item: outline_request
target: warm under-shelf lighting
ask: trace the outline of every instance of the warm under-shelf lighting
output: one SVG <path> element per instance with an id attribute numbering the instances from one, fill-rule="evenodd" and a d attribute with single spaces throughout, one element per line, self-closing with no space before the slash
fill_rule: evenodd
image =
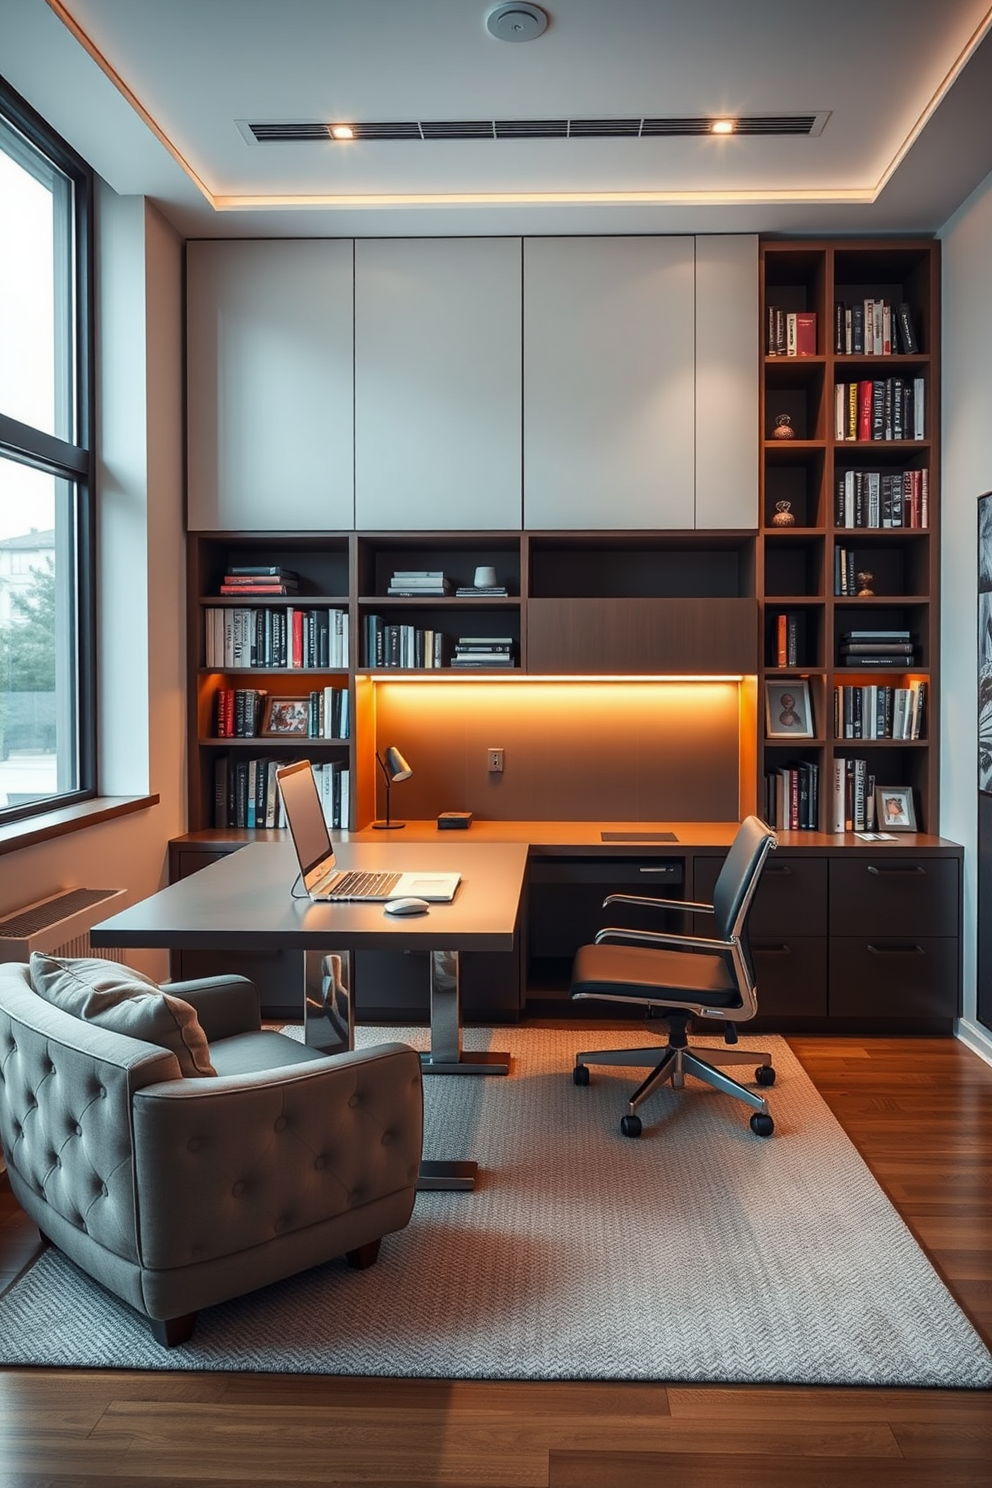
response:
<path id="1" fill-rule="evenodd" d="M 727 683 L 739 684 L 745 680 L 744 674 L 545 674 L 508 669 L 498 677 L 492 673 L 472 674 L 445 668 L 424 668 L 393 672 L 381 669 L 364 669 L 358 675 L 376 685 L 433 683 L 447 686 L 492 684 L 498 686 L 513 684 L 539 684 L 554 683 L 578 685 L 589 683 L 637 684 L 641 683 L 688 684 Z"/>
<path id="2" fill-rule="evenodd" d="M 722 118 L 711 121 L 711 132 L 716 135 L 730 135 L 734 133 L 735 127 L 735 120 L 728 118 Z"/>
<path id="3" fill-rule="evenodd" d="M 347 124 L 336 124 L 331 126 L 331 133 L 333 138 L 337 140 L 349 140 L 354 138 L 354 131 L 353 127 Z"/>

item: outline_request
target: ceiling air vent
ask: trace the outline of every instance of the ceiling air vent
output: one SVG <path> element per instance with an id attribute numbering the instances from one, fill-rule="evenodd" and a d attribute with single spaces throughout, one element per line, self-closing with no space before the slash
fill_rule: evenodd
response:
<path id="1" fill-rule="evenodd" d="M 711 133 L 714 117 L 659 117 L 379 122 L 330 121 L 238 122 L 239 129 L 249 144 L 288 143 L 347 143 L 376 141 L 497 139 L 608 138 L 638 137 L 643 138 L 706 136 Z M 756 115 L 735 117 L 734 135 L 815 137 L 821 133 L 829 114 L 825 112 L 796 115 Z M 346 124 L 351 134 L 344 139 L 335 138 L 334 130 Z"/>

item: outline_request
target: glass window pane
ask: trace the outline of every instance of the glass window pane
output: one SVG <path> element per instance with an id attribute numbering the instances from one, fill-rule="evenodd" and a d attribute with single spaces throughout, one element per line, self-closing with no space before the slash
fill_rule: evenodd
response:
<path id="1" fill-rule="evenodd" d="M 7 459 L 0 459 L 0 812 L 79 789 L 77 709 L 78 689 L 77 641 L 78 633 L 75 575 L 76 537 L 76 488 L 71 483 Z"/>
<path id="2" fill-rule="evenodd" d="M 42 431 L 73 442 L 71 299 L 71 276 L 69 272 L 71 183 L 23 139 L 0 122 L 0 407 L 0 412 Z"/>

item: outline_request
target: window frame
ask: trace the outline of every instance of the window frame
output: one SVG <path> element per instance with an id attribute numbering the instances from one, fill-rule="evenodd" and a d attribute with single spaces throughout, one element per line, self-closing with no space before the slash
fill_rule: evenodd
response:
<path id="1" fill-rule="evenodd" d="M 0 455 L 76 485 L 75 582 L 77 629 L 77 684 L 75 702 L 75 726 L 79 773 L 77 788 L 18 806 L 0 808 L 0 826 L 37 817 L 89 800 L 98 795 L 97 746 L 95 424 L 94 182 L 92 169 L 4 79 L 0 76 L 0 117 L 73 183 L 68 225 L 72 240 L 62 246 L 71 250 L 72 268 L 73 382 L 73 441 L 67 441 L 0 413 Z"/>

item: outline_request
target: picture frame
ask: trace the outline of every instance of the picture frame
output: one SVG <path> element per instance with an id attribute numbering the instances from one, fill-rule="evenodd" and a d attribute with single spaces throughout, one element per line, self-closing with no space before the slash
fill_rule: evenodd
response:
<path id="1" fill-rule="evenodd" d="M 778 682 L 766 681 L 765 690 L 765 737 L 770 740 L 812 739 L 814 735 L 812 711 L 809 684 L 804 678 Z"/>
<path id="2" fill-rule="evenodd" d="M 877 786 L 875 791 L 876 809 L 876 827 L 879 831 L 892 832 L 914 832 L 918 830 L 914 804 L 912 786 Z"/>
<path id="3" fill-rule="evenodd" d="M 298 737 L 307 737 L 309 730 L 309 699 L 304 696 L 273 696 L 266 699 L 260 735 L 267 738 Z"/>

